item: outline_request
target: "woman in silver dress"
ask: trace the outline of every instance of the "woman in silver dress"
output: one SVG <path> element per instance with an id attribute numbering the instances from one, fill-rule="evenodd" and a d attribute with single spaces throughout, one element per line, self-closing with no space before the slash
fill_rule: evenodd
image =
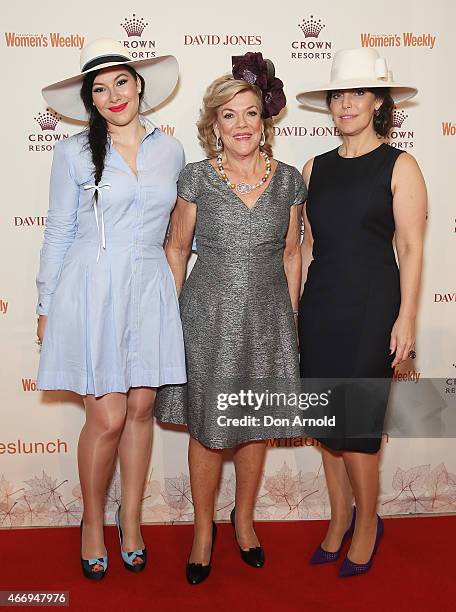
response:
<path id="1" fill-rule="evenodd" d="M 272 118 L 286 105 L 282 82 L 275 77 L 272 62 L 263 59 L 261 53 L 248 53 L 234 60 L 233 73 L 216 79 L 206 91 L 198 125 L 199 140 L 208 158 L 186 165 L 179 178 L 177 203 L 172 215 L 166 252 L 179 295 L 186 351 L 188 385 L 168 385 L 159 390 L 156 416 L 161 422 L 187 424 L 190 432 L 189 463 L 195 522 L 193 546 L 187 566 L 187 580 L 194 585 L 209 576 L 211 555 L 216 529 L 213 519 L 215 498 L 222 462 L 221 448 L 233 448 L 236 477 L 236 503 L 230 515 L 242 560 L 254 567 L 263 567 L 264 553 L 253 528 L 253 511 L 266 448 L 266 439 L 281 433 L 278 428 L 260 431 L 254 427 L 220 426 L 217 416 L 221 414 L 214 399 L 221 388 L 220 381 L 269 379 L 295 381 L 299 378 L 296 326 L 294 320 L 298 307 L 301 269 L 300 252 L 300 229 L 302 205 L 306 198 L 306 187 L 298 169 L 271 158 Z M 184 286 L 187 263 L 195 231 L 198 253 L 197 262 Z"/>

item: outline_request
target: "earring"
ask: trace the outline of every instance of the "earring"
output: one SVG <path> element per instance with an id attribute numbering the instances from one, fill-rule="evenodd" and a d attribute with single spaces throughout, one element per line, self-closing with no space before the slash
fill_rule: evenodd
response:
<path id="1" fill-rule="evenodd" d="M 263 147 L 265 144 L 266 140 L 265 133 L 264 129 L 263 129 L 261 138 L 259 144 L 260 147 Z"/>
<path id="2" fill-rule="evenodd" d="M 216 140 L 216 149 L 217 151 L 221 151 L 223 148 L 223 143 L 219 135 Z"/>
<path id="3" fill-rule="evenodd" d="M 376 117 L 380 114 L 380 110 L 379 109 L 375 109 L 374 114 Z"/>

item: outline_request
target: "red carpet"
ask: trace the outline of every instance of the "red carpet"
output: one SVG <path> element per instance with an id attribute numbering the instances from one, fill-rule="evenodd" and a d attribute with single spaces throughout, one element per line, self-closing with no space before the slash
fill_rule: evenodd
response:
<path id="1" fill-rule="evenodd" d="M 321 567 L 310 567 L 307 559 L 324 534 L 326 521 L 309 521 L 282 523 L 257 523 L 257 532 L 265 548 L 267 562 L 262 570 L 250 568 L 241 561 L 230 524 L 220 524 L 213 560 L 211 577 L 203 584 L 192 587 L 186 583 L 184 569 L 192 538 L 192 526 L 183 525 L 143 527 L 143 534 L 148 547 L 149 561 L 147 569 L 137 576 L 123 569 L 119 553 L 117 533 L 113 527 L 106 527 L 106 542 L 110 556 L 108 575 L 99 583 L 92 583 L 82 576 L 78 555 L 79 528 L 0 530 L 2 565 L 0 575 L 0 590 L 65 590 L 70 592 L 70 610 L 122 611 L 145 610 L 167 611 L 262 612 L 308 611 L 395 612 L 431 610 L 443 612 L 456 610 L 456 579 L 455 574 L 456 516 L 403 518 L 385 520 L 385 536 L 380 546 L 372 570 L 364 576 L 346 579 L 337 578 L 339 562 Z"/>

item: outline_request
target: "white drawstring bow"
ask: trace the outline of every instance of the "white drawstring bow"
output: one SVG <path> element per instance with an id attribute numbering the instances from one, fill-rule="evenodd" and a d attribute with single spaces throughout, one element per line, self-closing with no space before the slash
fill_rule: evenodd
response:
<path id="1" fill-rule="evenodd" d="M 104 217 L 103 208 L 101 202 L 102 189 L 105 188 L 109 189 L 112 185 L 108 183 L 105 183 L 97 185 L 94 184 L 84 185 L 85 190 L 94 189 L 93 198 L 93 205 L 97 228 L 99 247 L 98 245 L 97 264 L 100 256 L 101 248 L 106 249 L 105 227 L 104 222 Z M 99 202 L 99 206 L 101 211 L 101 244 L 100 241 L 100 224 L 98 216 L 98 208 L 97 199 L 94 195 L 98 193 Z"/>

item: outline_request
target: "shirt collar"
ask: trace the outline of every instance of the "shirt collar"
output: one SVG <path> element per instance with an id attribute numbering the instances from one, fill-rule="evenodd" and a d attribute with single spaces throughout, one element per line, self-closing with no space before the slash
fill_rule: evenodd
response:
<path id="1" fill-rule="evenodd" d="M 142 115 L 139 115 L 139 119 L 141 124 L 145 129 L 146 132 L 143 141 L 150 135 L 157 131 L 157 135 L 158 134 L 160 130 L 159 129 L 151 120 L 147 118 Z"/>
<path id="2" fill-rule="evenodd" d="M 150 136 L 155 133 L 158 135 L 160 133 L 160 129 L 149 119 L 140 114 L 139 116 L 139 120 L 141 124 L 145 129 L 145 134 L 141 142 L 141 144 Z M 112 147 L 112 138 L 108 131 L 108 141 L 109 151 Z"/>

